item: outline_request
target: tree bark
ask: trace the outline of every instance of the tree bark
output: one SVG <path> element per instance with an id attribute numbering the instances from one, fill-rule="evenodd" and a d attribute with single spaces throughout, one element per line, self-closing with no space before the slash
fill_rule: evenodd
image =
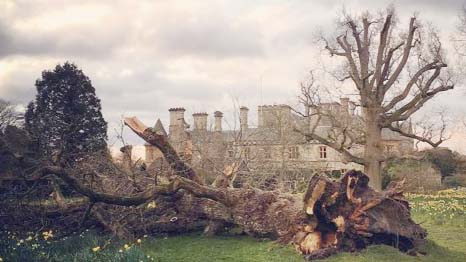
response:
<path id="1" fill-rule="evenodd" d="M 366 129 L 366 141 L 364 153 L 364 157 L 365 161 L 364 168 L 365 173 L 369 176 L 370 180 L 370 186 L 375 189 L 380 191 L 382 189 L 381 168 L 381 163 L 383 159 L 383 154 L 381 144 L 382 134 L 381 136 L 382 129 L 379 124 L 380 123 L 379 116 L 379 110 L 376 108 L 364 108 L 363 112 L 365 121 Z"/>
<path id="2" fill-rule="evenodd" d="M 64 197 L 58 182 L 56 178 L 54 176 L 50 181 L 52 185 L 54 191 L 52 193 L 54 199 L 58 204 L 60 206 L 64 208 L 66 208 L 66 202 L 65 197 Z"/>
<path id="3" fill-rule="evenodd" d="M 386 191 L 378 192 L 368 186 L 369 178 L 360 171 L 349 171 L 340 181 L 332 181 L 322 175 L 316 175 L 310 181 L 304 199 L 274 191 L 264 191 L 253 188 L 217 188 L 199 184 L 189 179 L 177 176 L 172 182 L 171 189 L 154 198 L 158 206 L 148 224 L 141 224 L 140 219 L 130 219 L 123 225 L 102 208 L 95 209 L 94 215 L 104 226 L 110 229 L 117 235 L 123 237 L 132 237 L 134 232 L 139 232 L 143 227 L 150 232 L 184 232 L 203 227 L 210 221 L 217 221 L 223 224 L 241 227 L 244 232 L 253 237 L 268 237 L 284 244 L 291 243 L 309 260 L 323 258 L 340 251 L 354 252 L 373 244 L 385 244 L 390 245 L 410 254 L 415 254 L 418 246 L 423 243 L 426 234 L 425 230 L 411 220 L 409 204 L 402 198 L 401 184 L 392 184 Z M 104 198 L 101 202 L 111 201 L 112 204 L 117 204 L 116 198 Z"/>

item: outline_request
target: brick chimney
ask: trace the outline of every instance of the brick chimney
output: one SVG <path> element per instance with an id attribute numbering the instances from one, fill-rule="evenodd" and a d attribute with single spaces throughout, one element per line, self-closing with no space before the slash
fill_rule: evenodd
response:
<path id="1" fill-rule="evenodd" d="M 177 107 L 179 108 L 171 108 L 169 109 L 170 117 L 170 126 L 183 126 L 184 122 L 184 115 L 185 109 L 181 107 Z"/>
<path id="2" fill-rule="evenodd" d="M 246 107 L 245 106 L 241 106 L 240 109 L 240 126 L 241 130 L 246 130 L 248 127 L 248 112 L 250 110 Z"/>
<path id="3" fill-rule="evenodd" d="M 221 132 L 222 130 L 222 121 L 223 113 L 219 111 L 215 111 L 214 113 L 215 121 L 214 130 L 217 132 Z"/>
<path id="4" fill-rule="evenodd" d="M 173 133 L 174 130 L 179 130 L 177 129 L 184 130 L 184 123 L 185 123 L 184 119 L 184 115 L 185 109 L 181 107 L 176 107 L 178 108 L 170 108 L 169 110 L 170 118 L 169 133 Z"/>
<path id="5" fill-rule="evenodd" d="M 200 112 L 202 113 L 195 113 L 191 116 L 193 116 L 194 125 L 193 126 L 193 130 L 207 130 L 207 120 L 208 114 L 204 112 Z"/>
<path id="6" fill-rule="evenodd" d="M 123 155 L 122 160 L 123 166 L 126 168 L 130 168 L 132 165 L 132 145 L 127 145 L 120 148 L 120 153 L 121 151 Z"/>

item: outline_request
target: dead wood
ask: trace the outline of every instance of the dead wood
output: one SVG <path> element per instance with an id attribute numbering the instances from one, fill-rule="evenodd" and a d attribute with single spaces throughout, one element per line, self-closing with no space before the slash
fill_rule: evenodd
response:
<path id="1" fill-rule="evenodd" d="M 385 191 L 377 192 L 368 186 L 369 178 L 360 171 L 349 171 L 340 181 L 333 181 L 324 176 L 316 175 L 310 181 L 304 199 L 275 191 L 265 191 L 250 187 L 232 188 L 227 186 L 228 171 L 221 175 L 212 186 L 203 184 L 202 180 L 190 166 L 182 161 L 165 136 L 158 135 L 135 118 L 126 118 L 125 123 L 147 142 L 159 148 L 177 175 L 170 178 L 170 183 L 152 186 L 140 193 L 129 195 L 115 195 L 97 191 L 88 187 L 62 167 L 46 166 L 36 172 L 35 179 L 39 179 L 47 175 L 57 176 L 79 193 L 90 199 L 81 205 L 86 217 L 89 213 L 103 225 L 121 238 L 133 238 L 136 232 L 183 232 L 204 227 L 208 234 L 213 234 L 226 226 L 240 226 L 244 232 L 254 237 L 268 237 L 285 244 L 291 243 L 308 259 L 323 258 L 339 251 L 354 251 L 362 249 L 371 244 L 386 244 L 394 246 L 405 252 L 413 250 L 422 243 L 426 235 L 425 230 L 411 220 L 409 204 L 403 199 L 399 184 L 394 184 Z M 103 203 L 121 207 L 124 214 L 120 219 L 115 219 L 107 208 L 98 203 Z M 145 210 L 143 204 L 153 200 L 158 206 L 153 210 Z M 145 223 L 141 223 L 141 215 L 144 219 Z M 89 203 L 96 203 L 93 208 Z"/>
<path id="2" fill-rule="evenodd" d="M 314 176 L 311 180 L 304 201 L 309 220 L 309 232 L 296 243 L 298 249 L 310 258 L 322 257 L 323 249 L 327 249 L 329 256 L 334 250 L 355 251 L 366 247 L 371 244 L 385 244 L 394 246 L 405 252 L 413 251 L 424 242 L 426 231 L 413 221 L 410 216 L 409 203 L 402 198 L 401 183 L 393 184 L 386 190 L 382 192 L 377 192 L 368 186 L 368 177 L 360 171 L 349 171 L 340 181 L 332 181 L 323 176 Z"/>
<path id="3" fill-rule="evenodd" d="M 300 207 L 299 202 L 295 198 L 282 194 L 250 188 L 244 188 L 238 189 L 226 188 L 217 189 L 201 185 L 183 178 L 176 179 L 175 188 L 182 188 L 196 196 L 212 199 L 228 207 L 231 214 L 233 224 L 241 226 L 248 234 L 274 237 L 285 243 L 293 239 L 298 250 L 307 255 L 308 259 L 319 258 L 333 253 L 337 250 L 354 251 L 365 247 L 370 244 L 387 244 L 398 247 L 402 251 L 412 250 L 422 243 L 426 235 L 426 231 L 412 221 L 408 202 L 403 199 L 399 184 L 394 184 L 385 191 L 379 193 L 368 186 L 369 178 L 361 172 L 355 171 L 350 171 L 339 181 L 334 182 L 323 176 L 314 176 L 311 180 L 304 199 L 304 208 Z M 164 144 L 157 141 L 160 139 L 135 118 L 128 118 L 124 122 L 146 141 L 156 146 L 165 154 L 159 146 Z M 177 155 L 173 150 L 164 150 L 171 154 Z M 180 160 L 176 157 L 170 161 L 167 157 L 168 162 Z M 173 167 L 180 166 L 176 163 L 171 163 Z M 194 173 L 190 177 L 197 177 Z"/>

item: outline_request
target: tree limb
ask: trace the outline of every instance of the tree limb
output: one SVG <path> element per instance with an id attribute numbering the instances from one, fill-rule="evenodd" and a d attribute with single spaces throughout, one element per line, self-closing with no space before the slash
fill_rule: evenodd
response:
<path id="1" fill-rule="evenodd" d="M 167 161 L 176 173 L 181 176 L 192 180 L 198 183 L 203 184 L 202 180 L 190 166 L 180 159 L 176 151 L 171 145 L 168 140 L 166 136 L 157 134 L 151 129 L 147 127 L 139 120 L 135 117 L 127 117 L 124 119 L 124 123 L 139 136 L 147 142 L 152 145 L 158 148 L 162 153 Z"/>
<path id="2" fill-rule="evenodd" d="M 390 14 L 391 15 L 387 15 L 385 22 L 382 29 L 380 33 L 380 40 L 377 55 L 375 72 L 374 76 L 371 81 L 370 84 L 372 87 L 380 85 L 383 81 L 381 77 L 382 75 L 383 56 L 387 45 L 387 42 L 389 30 L 391 23 L 392 15 Z"/>
<path id="3" fill-rule="evenodd" d="M 431 99 L 438 93 L 442 92 L 447 91 L 454 88 L 454 85 L 442 85 L 429 91 L 421 90 L 421 92 L 417 95 L 409 102 L 402 107 L 386 117 L 384 123 L 383 127 L 390 127 L 391 123 L 400 121 L 404 121 L 408 119 L 411 115 L 418 111 L 425 103 Z"/>
<path id="4" fill-rule="evenodd" d="M 89 198 L 91 202 L 100 202 L 124 206 L 132 206 L 141 204 L 146 202 L 151 199 L 157 195 L 162 194 L 172 194 L 174 191 L 171 184 L 162 186 L 154 186 L 143 192 L 134 195 L 130 197 L 124 196 L 119 196 L 105 193 L 97 192 L 87 187 L 75 178 L 70 175 L 64 168 L 57 166 L 45 166 L 36 171 L 34 175 L 34 180 L 40 179 L 41 177 L 52 174 L 58 177 L 79 193 Z"/>
<path id="5" fill-rule="evenodd" d="M 410 81 L 409 81 L 401 94 L 395 97 L 383 108 L 385 112 L 387 112 L 397 105 L 396 104 L 400 102 L 406 98 L 409 94 L 413 85 L 414 85 L 419 78 L 420 76 L 429 71 L 435 69 L 435 71 L 430 78 L 423 89 L 429 90 L 428 89 L 434 80 L 439 76 L 441 68 L 448 66 L 444 63 L 438 64 L 438 61 L 434 61 L 434 62 L 427 64 L 416 72 L 411 78 Z"/>
<path id="6" fill-rule="evenodd" d="M 387 128 L 402 135 L 406 137 L 415 139 L 419 141 L 424 142 L 432 146 L 432 147 L 436 147 L 440 145 L 444 140 L 441 136 L 438 141 L 435 142 L 425 137 L 420 136 L 410 133 L 403 131 L 401 128 L 393 126 L 394 125 L 388 125 Z"/>
<path id="7" fill-rule="evenodd" d="M 385 89 L 389 89 L 395 82 L 399 77 L 408 60 L 411 51 L 414 35 L 415 32 L 417 28 L 414 24 L 416 19 L 417 18 L 413 17 L 410 20 L 407 39 L 403 53 L 402 59 L 393 73 L 390 77 L 386 84 L 384 86 Z"/>

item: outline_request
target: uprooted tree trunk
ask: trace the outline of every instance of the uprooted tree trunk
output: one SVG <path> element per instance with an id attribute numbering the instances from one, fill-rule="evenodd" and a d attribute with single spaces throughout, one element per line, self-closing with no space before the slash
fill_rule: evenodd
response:
<path id="1" fill-rule="evenodd" d="M 165 136 L 156 133 L 135 118 L 126 118 L 124 123 L 147 142 L 157 147 L 163 154 L 177 175 L 171 178 L 170 184 L 154 186 L 134 196 L 119 196 L 96 192 L 86 187 L 60 167 L 51 166 L 42 168 L 38 175 L 55 174 L 78 192 L 88 197 L 91 203 L 104 203 L 123 206 L 136 206 L 154 200 L 158 203 L 156 208 L 157 218 L 149 225 L 153 232 L 181 232 L 195 228 L 199 223 L 203 226 L 217 226 L 231 225 L 241 227 L 244 232 L 252 236 L 269 237 L 283 243 L 293 243 L 298 251 L 305 255 L 307 259 L 323 258 L 339 251 L 356 251 L 369 245 L 382 243 L 398 247 L 401 251 L 408 251 L 414 254 L 417 246 L 422 243 L 426 235 L 425 230 L 411 220 L 409 204 L 403 199 L 399 184 L 394 184 L 383 192 L 376 192 L 368 186 L 369 177 L 358 171 L 349 171 L 340 181 L 333 181 L 323 176 L 317 175 L 311 179 L 303 201 L 295 196 L 274 191 L 265 191 L 248 187 L 243 188 L 217 187 L 204 185 L 194 170 L 181 160 Z M 117 226 L 119 233 L 129 231 Z M 138 227 L 133 224 L 127 223 L 127 228 Z M 112 224 L 109 228 L 114 229 L 116 225 Z M 98 219 L 105 220 L 102 214 Z"/>

